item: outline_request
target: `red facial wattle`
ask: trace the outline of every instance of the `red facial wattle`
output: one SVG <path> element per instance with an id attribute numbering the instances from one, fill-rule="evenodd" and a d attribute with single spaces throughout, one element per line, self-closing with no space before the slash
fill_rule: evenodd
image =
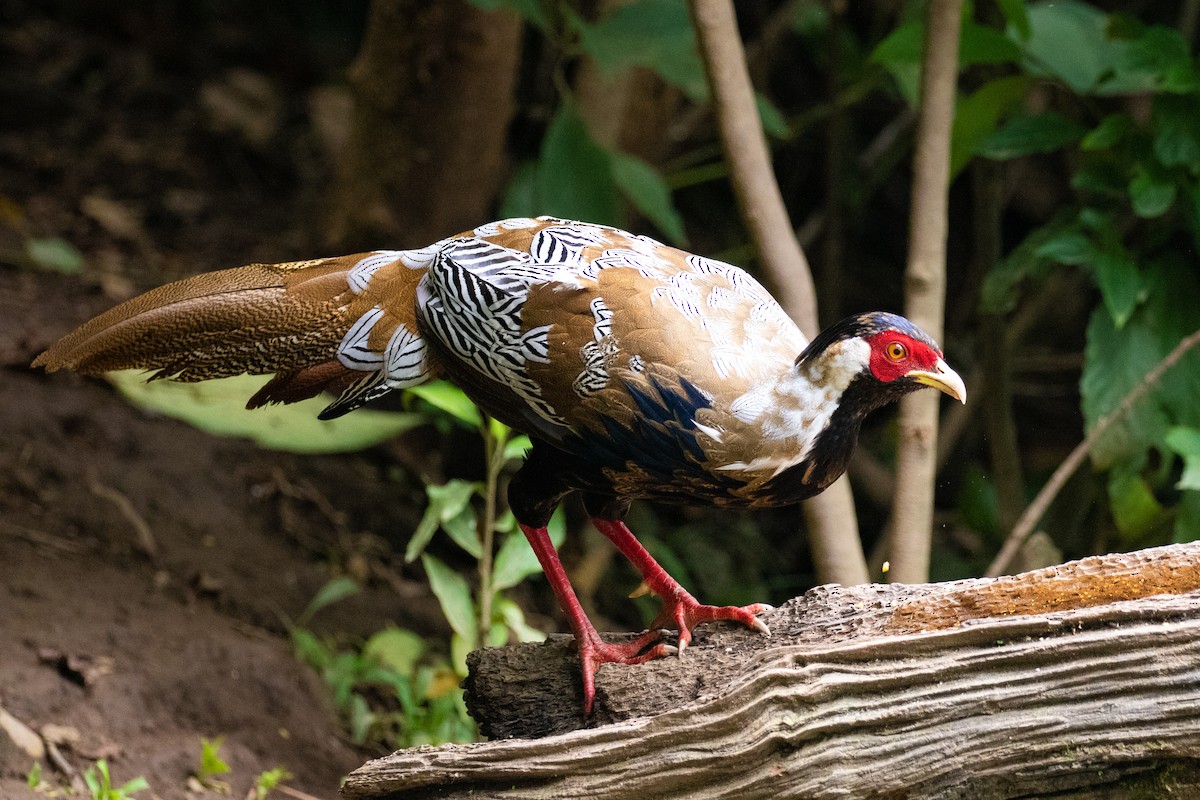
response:
<path id="1" fill-rule="evenodd" d="M 903 377 L 913 370 L 933 370 L 942 354 L 924 343 L 898 331 L 888 330 L 869 336 L 866 340 L 871 348 L 869 367 L 873 375 L 882 382 L 891 382 Z"/>

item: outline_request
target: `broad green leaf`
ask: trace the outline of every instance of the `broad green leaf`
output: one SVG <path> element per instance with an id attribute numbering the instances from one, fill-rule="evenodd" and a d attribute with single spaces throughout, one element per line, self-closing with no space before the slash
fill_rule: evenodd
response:
<path id="1" fill-rule="evenodd" d="M 1129 192 L 1132 208 L 1140 218 L 1153 218 L 1165 214 L 1174 203 L 1176 195 L 1176 187 L 1169 177 L 1150 170 L 1139 168 L 1129 183 Z"/>
<path id="2" fill-rule="evenodd" d="M 1019 40 L 1026 40 L 1031 34 L 1031 28 L 1025 0 L 998 0 L 997 4 L 1010 30 L 1014 32 Z"/>
<path id="3" fill-rule="evenodd" d="M 673 202 L 670 189 L 659 173 L 647 163 L 631 155 L 619 152 L 611 152 L 613 175 L 617 185 L 630 203 L 661 229 L 672 243 L 682 245 L 687 243 L 683 220 Z"/>
<path id="4" fill-rule="evenodd" d="M 706 78 L 696 45 L 694 32 L 686 4 L 675 0 L 640 0 L 616 7 L 597 23 L 591 24 L 576 21 L 582 47 L 595 61 L 601 70 L 611 74 L 634 65 L 644 66 L 654 70 L 665 80 L 683 90 L 691 99 L 699 101 L 707 97 Z"/>
<path id="5" fill-rule="evenodd" d="M 1183 458 L 1184 464 L 1184 469 L 1176 488 L 1183 490 L 1200 490 L 1200 429 L 1183 426 L 1176 426 L 1168 431 L 1164 440 L 1169 447 Z"/>
<path id="6" fill-rule="evenodd" d="M 755 92 L 755 103 L 764 132 L 769 136 L 777 138 L 784 138 L 791 132 L 787 121 L 780 110 L 763 93 Z"/>
<path id="7" fill-rule="evenodd" d="M 1200 132 L 1196 123 L 1200 116 L 1200 97 L 1188 96 L 1159 95 L 1153 99 L 1152 111 L 1154 135 L 1153 148 L 1155 158 L 1165 167 L 1184 167 L 1194 175 L 1200 173 Z"/>
<path id="8" fill-rule="evenodd" d="M 1100 123 L 1083 137 L 1080 143 L 1081 149 L 1088 151 L 1106 149 L 1110 149 L 1135 129 L 1132 120 L 1127 114 L 1111 114 L 1102 119 Z"/>
<path id="9" fill-rule="evenodd" d="M 469 639 L 456 632 L 452 635 L 450 644 L 451 654 L 451 665 L 459 676 L 465 677 L 468 671 L 466 661 L 468 654 L 475 649 L 477 634 L 473 631 Z"/>
<path id="10" fill-rule="evenodd" d="M 1127 192 L 1127 175 L 1124 169 L 1112 160 L 1102 159 L 1095 159 L 1080 166 L 1071 177 L 1071 187 L 1081 193 L 1091 193 L 1120 202 L 1125 200 Z"/>
<path id="11" fill-rule="evenodd" d="M 433 406 L 446 413 L 467 427 L 477 429 L 481 423 L 481 417 L 475 404 L 457 387 L 446 381 L 438 380 L 412 387 L 406 390 Z"/>
<path id="12" fill-rule="evenodd" d="M 1138 303 L 1144 297 L 1144 287 L 1142 277 L 1131 256 L 1115 237 L 1109 237 L 1095 253 L 1092 263 L 1095 278 L 1105 304 L 1117 329 L 1123 329 Z"/>
<path id="13" fill-rule="evenodd" d="M 1051 111 L 1029 116 L 1016 117 L 984 139 L 979 148 L 980 155 L 997 160 L 1005 160 L 1035 153 L 1052 152 L 1078 140 L 1084 133 L 1082 126 L 1056 112 Z"/>
<path id="14" fill-rule="evenodd" d="M 1061 264 L 1072 265 L 1090 264 L 1096 257 L 1096 248 L 1092 241 L 1077 229 L 1067 229 L 1052 237 L 1036 248 L 1035 255 L 1039 257 L 1046 258 Z"/>
<path id="15" fill-rule="evenodd" d="M 477 520 L 473 509 L 468 506 L 464 508 L 457 514 L 442 522 L 442 527 L 450 538 L 469 554 L 477 559 L 481 557 L 482 552 L 477 530 Z"/>
<path id="16" fill-rule="evenodd" d="M 71 244 L 65 240 L 57 237 L 30 238 L 25 241 L 25 254 L 34 265 L 42 269 L 68 274 L 77 274 L 83 271 L 84 261 L 82 254 Z"/>
<path id="17" fill-rule="evenodd" d="M 1129 473 L 1124 470 L 1115 470 L 1110 477 L 1108 489 L 1114 518 L 1118 530 L 1127 541 L 1136 541 L 1146 535 L 1156 525 L 1162 521 L 1164 510 L 1145 481 L 1138 475 Z"/>
<path id="18" fill-rule="evenodd" d="M 1028 79 L 1021 76 L 1011 76 L 988 82 L 958 102 L 953 122 L 951 150 L 951 176 L 957 175 L 975 153 L 981 142 L 995 130 L 1001 118 L 1017 105 L 1025 95 L 1028 87 Z"/>
<path id="19" fill-rule="evenodd" d="M 424 513 L 406 548 L 405 559 L 409 564 L 423 552 L 436 530 L 464 512 L 471 513 L 468 504 L 476 488 L 473 483 L 459 479 L 452 479 L 441 485 L 426 485 L 428 504 Z M 473 555 L 478 558 L 479 552 L 477 542 Z"/>
<path id="20" fill-rule="evenodd" d="M 245 409 L 246 400 L 263 385 L 264 377 L 246 375 L 195 383 L 162 380 L 146 382 L 145 373 L 137 370 L 123 370 L 105 376 L 126 398 L 137 405 L 182 420 L 211 434 L 250 438 L 262 447 L 298 453 L 328 453 L 360 450 L 386 440 L 427 421 L 422 415 L 360 409 L 337 419 L 325 421 L 317 419 L 317 414 L 329 403 L 328 399 L 315 398 L 287 405 L 274 405 L 252 410 Z"/>
<path id="21" fill-rule="evenodd" d="M 494 602 L 494 612 L 508 629 L 512 631 L 519 642 L 537 642 L 544 641 L 546 637 L 545 633 L 531 626 L 527 623 L 523 612 L 517 604 L 507 598 L 499 597 Z"/>
<path id="22" fill-rule="evenodd" d="M 1030 233 L 1008 256 L 993 266 L 985 278 L 981 293 L 980 308 L 984 313 L 1003 314 L 1011 311 L 1016 304 L 1019 285 L 1028 278 L 1037 278 L 1044 274 L 1053 263 L 1050 258 L 1038 254 L 1040 248 L 1057 237 L 1076 230 L 1075 214 L 1064 210 L 1048 223 Z"/>
<path id="23" fill-rule="evenodd" d="M 1105 13 L 1092 6 L 1077 0 L 1057 0 L 1027 4 L 1027 16 L 1030 34 L 1022 37 L 1020 32 L 1010 28 L 1010 35 L 1015 35 L 1025 54 L 1025 69 L 1031 74 L 1059 78 L 1079 94 L 1097 93 L 1102 79 L 1113 72 L 1123 56 L 1124 45 L 1108 38 L 1109 19 Z"/>
<path id="24" fill-rule="evenodd" d="M 426 651 L 426 645 L 423 639 L 411 631 L 399 628 L 389 627 L 375 633 L 367 640 L 362 649 L 363 657 L 369 659 L 386 668 L 403 675 L 412 675 L 417 663 Z"/>
<path id="25" fill-rule="evenodd" d="M 613 177 L 611 157 L 591 139 L 582 120 L 569 105 L 562 105 L 552 120 L 543 141 L 535 182 L 535 196 L 542 213 L 570 219 L 580 219 L 606 224 L 617 224 L 619 213 L 617 187 Z"/>
<path id="26" fill-rule="evenodd" d="M 1180 88 L 1180 83 L 1189 70 L 1194 71 L 1185 38 L 1179 31 L 1158 25 L 1147 27 L 1126 44 L 1115 72 L 1127 82 L 1135 78 L 1144 83 L 1146 88 L 1162 88 L 1169 82 L 1176 88 Z"/>
<path id="27" fill-rule="evenodd" d="M 994 64 L 1015 61 L 1021 56 L 1020 49 L 1000 31 L 977 24 L 964 17 L 960 31 L 959 46 L 959 66 L 964 67 L 979 64 Z M 920 65 L 923 56 L 925 23 L 922 19 L 903 23 L 877 45 L 869 59 L 890 69 L 894 66 Z"/>
<path id="28" fill-rule="evenodd" d="M 461 575 L 430 554 L 422 554 L 422 562 L 429 580 L 431 589 L 438 600 L 444 615 L 456 634 L 460 636 L 471 650 L 476 640 L 476 610 L 469 585 Z"/>
<path id="29" fill-rule="evenodd" d="M 1095 309 L 1088 327 L 1083 376 L 1080 384 L 1085 420 L 1089 430 L 1116 408 L 1127 393 L 1144 380 L 1145 376 L 1183 338 L 1200 328 L 1200 306 L 1194 300 L 1200 293 L 1200 285 L 1195 270 L 1183 258 L 1162 258 L 1142 264 L 1145 297 L 1122 330 L 1117 329 L 1107 309 Z M 1180 425 L 1200 428 L 1200 353 L 1191 352 L 1165 374 L 1156 387 L 1143 397 L 1123 420 L 1115 425 L 1090 453 L 1098 468 L 1107 468 L 1120 461 L 1129 462 L 1135 470 L 1141 466 L 1148 448 L 1162 444 L 1168 428 Z"/>
<path id="30" fill-rule="evenodd" d="M 522 434 L 513 437 L 505 443 L 504 454 L 505 461 L 509 461 L 524 458 L 528 450 L 533 446 L 528 436 Z"/>

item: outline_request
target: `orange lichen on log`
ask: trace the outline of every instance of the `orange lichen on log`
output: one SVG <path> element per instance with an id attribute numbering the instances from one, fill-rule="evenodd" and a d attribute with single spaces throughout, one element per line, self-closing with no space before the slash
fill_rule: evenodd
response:
<path id="1" fill-rule="evenodd" d="M 890 633 L 907 633 L 951 628 L 973 619 L 1042 614 L 1091 607 L 1155 595 L 1182 594 L 1200 590 L 1200 564 L 1193 549 L 1183 546 L 1169 546 L 1129 554 L 1121 553 L 1090 557 L 1061 565 L 931 594 L 899 604 L 885 628 Z"/>

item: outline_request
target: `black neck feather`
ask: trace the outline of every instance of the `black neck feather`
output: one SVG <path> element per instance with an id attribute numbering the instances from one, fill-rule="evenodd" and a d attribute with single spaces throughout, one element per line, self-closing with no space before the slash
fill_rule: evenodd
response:
<path id="1" fill-rule="evenodd" d="M 920 388 L 920 384 L 905 379 L 883 384 L 865 371 L 849 383 L 824 431 L 818 436 L 804 461 L 780 473 L 767 484 L 766 491 L 776 505 L 797 502 L 820 493 L 846 470 L 857 441 L 863 421 L 869 413 Z"/>

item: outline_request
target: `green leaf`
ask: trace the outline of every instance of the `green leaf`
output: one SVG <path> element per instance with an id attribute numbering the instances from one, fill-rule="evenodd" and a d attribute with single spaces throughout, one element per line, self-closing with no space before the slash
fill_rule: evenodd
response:
<path id="1" fill-rule="evenodd" d="M 1110 412 L 1181 339 L 1200 328 L 1200 309 L 1194 299 L 1200 295 L 1200 283 L 1194 269 L 1181 257 L 1167 257 L 1142 264 L 1145 297 L 1123 329 L 1118 330 L 1106 308 L 1094 311 L 1088 327 L 1083 376 L 1080 384 L 1083 411 L 1089 430 Z M 1200 427 L 1200 357 L 1200 352 L 1191 352 L 1175 365 L 1145 397 L 1099 441 L 1090 454 L 1098 468 L 1108 468 L 1119 462 L 1130 462 L 1132 469 L 1140 469 L 1149 448 L 1161 445 L 1168 429 L 1178 425 Z"/>
<path id="2" fill-rule="evenodd" d="M 229 773 L 232 769 L 220 756 L 219 751 L 224 741 L 224 737 L 217 737 L 212 740 L 201 737 L 201 755 L 199 767 L 195 777 L 203 784 L 208 784 L 209 780 L 218 775 Z"/>
<path id="3" fill-rule="evenodd" d="M 1066 229 L 1046 241 L 1036 248 L 1035 255 L 1042 258 L 1046 258 L 1060 264 L 1073 265 L 1089 264 L 1096 258 L 1096 248 L 1090 239 L 1077 229 Z"/>
<path id="4" fill-rule="evenodd" d="M 1113 73 L 1123 55 L 1124 45 L 1108 37 L 1109 18 L 1105 13 L 1088 4 L 1074 0 L 1056 0 L 1027 4 L 1027 16 L 1030 34 L 1023 37 L 1015 31 L 1025 55 L 1025 70 L 1031 74 L 1058 78 L 1079 94 L 1099 93 L 1102 78 Z"/>
<path id="5" fill-rule="evenodd" d="M 498 597 L 494 605 L 494 611 L 507 629 L 511 631 L 520 642 L 540 642 L 546 639 L 545 633 L 527 624 L 524 614 L 517 604 L 506 598 Z"/>
<path id="6" fill-rule="evenodd" d="M 1184 167 L 1194 175 L 1200 174 L 1200 131 L 1197 126 L 1197 121 L 1200 117 L 1200 97 L 1188 96 L 1159 95 L 1153 99 L 1152 114 L 1154 134 L 1153 149 L 1155 157 L 1164 167 Z"/>
<path id="7" fill-rule="evenodd" d="M 1184 461 L 1184 469 L 1181 477 L 1177 484 L 1177 488 L 1184 490 L 1200 490 L 1200 429 L 1184 426 L 1176 426 L 1167 431 L 1164 441 L 1170 449 L 1182 456 Z"/>
<path id="8" fill-rule="evenodd" d="M 466 507 L 457 514 L 442 522 L 442 527 L 451 539 L 470 555 L 477 559 L 482 555 L 481 544 L 478 537 L 476 516 L 472 508 Z"/>
<path id="9" fill-rule="evenodd" d="M 1141 274 L 1130 255 L 1114 236 L 1101 244 L 1095 254 L 1092 263 L 1095 278 L 1105 304 L 1117 329 L 1123 328 L 1129 319 L 1138 303 L 1144 296 L 1144 288 Z"/>
<path id="10" fill-rule="evenodd" d="M 1128 542 L 1136 541 L 1144 536 L 1162 520 L 1164 511 L 1145 480 L 1138 475 L 1129 473 L 1123 470 L 1115 470 L 1110 477 L 1109 486 L 1109 494 L 1115 523 L 1119 531 Z"/>
<path id="11" fill-rule="evenodd" d="M 459 388 L 443 379 L 411 387 L 406 390 L 438 409 L 444 412 L 462 424 L 476 430 L 481 425 L 481 417 L 475 404 Z"/>
<path id="12" fill-rule="evenodd" d="M 985 313 L 1003 314 L 1012 310 L 1016 305 L 1019 286 L 1029 278 L 1036 278 L 1044 274 L 1053 262 L 1048 258 L 1038 254 L 1039 249 L 1054 238 L 1078 229 L 1074 214 L 1064 210 L 1048 223 L 1030 233 L 1006 258 L 994 265 L 985 278 L 981 293 L 980 307 Z"/>
<path id="13" fill-rule="evenodd" d="M 1129 193 L 1133 210 L 1141 218 L 1153 218 L 1165 214 L 1174 203 L 1176 195 L 1176 185 L 1167 177 L 1143 168 L 1138 168 L 1129 184 Z"/>
<path id="14" fill-rule="evenodd" d="M 57 237 L 30 238 L 25 241 L 25 254 L 34 265 L 42 269 L 67 274 L 77 274 L 83 271 L 84 261 L 82 254 L 70 243 Z"/>
<path id="15" fill-rule="evenodd" d="M 761 93 L 755 92 L 755 103 L 764 132 L 769 136 L 777 138 L 783 138 L 789 136 L 790 128 L 782 113 L 771 100 Z"/>
<path id="16" fill-rule="evenodd" d="M 353 413 L 327 422 L 317 419 L 317 414 L 329 403 L 328 399 L 315 398 L 286 405 L 274 405 L 252 410 L 245 409 L 246 400 L 260 388 L 264 381 L 262 376 L 245 375 L 196 383 L 162 380 L 147 382 L 143 371 L 124 370 L 106 374 L 106 378 L 131 402 L 141 407 L 181 420 L 214 435 L 250 438 L 264 448 L 300 453 L 329 453 L 361 450 L 391 438 L 426 421 L 421 415 L 358 409 Z"/>
<path id="17" fill-rule="evenodd" d="M 473 483 L 459 479 L 453 479 L 442 485 L 426 485 L 428 503 L 422 518 L 406 546 L 405 559 L 406 563 L 411 563 L 422 553 L 435 532 L 449 521 L 467 510 L 470 499 L 475 490 Z M 479 555 L 477 542 L 475 556 Z"/>
<path id="18" fill-rule="evenodd" d="M 647 163 L 631 155 L 613 151 L 610 155 L 612 159 L 613 176 L 617 185 L 630 203 L 663 231 L 671 242 L 678 245 L 687 243 L 683 220 L 672 200 L 670 189 L 659 173 Z"/>
<path id="19" fill-rule="evenodd" d="M 603 72 L 611 74 L 632 66 L 644 66 L 656 71 L 664 80 L 680 88 L 693 100 L 700 101 L 707 97 L 706 80 L 687 6 L 677 0 L 641 0 L 616 7 L 595 25 L 576 21 L 582 47 L 592 57 Z"/>
<path id="20" fill-rule="evenodd" d="M 296 622 L 296 626 L 302 626 L 317 613 L 324 608 L 356 594 L 361 590 L 358 584 L 350 578 L 345 576 L 340 576 L 327 581 L 308 604 Z"/>
<path id="21" fill-rule="evenodd" d="M 1192 66 L 1187 41 L 1179 31 L 1154 24 L 1143 29 L 1138 36 L 1127 43 L 1115 71 L 1127 81 L 1132 80 L 1134 75 L 1149 88 L 1162 87 L 1170 80 L 1177 86 L 1179 81 Z"/>
<path id="22" fill-rule="evenodd" d="M 533 446 L 528 436 L 522 434 L 513 437 L 505 443 L 504 454 L 504 460 L 509 461 L 524 458 L 528 450 Z"/>
<path id="23" fill-rule="evenodd" d="M 984 139 L 979 148 L 980 155 L 997 160 L 1006 160 L 1034 153 L 1052 152 L 1078 140 L 1084 133 L 1083 127 L 1055 111 L 1028 116 L 1016 117 Z"/>
<path id="24" fill-rule="evenodd" d="M 610 155 L 592 140 L 583 121 L 569 105 L 561 106 L 551 122 L 543 142 L 535 182 L 535 196 L 542 213 L 570 219 L 580 219 L 606 224 L 617 224 L 619 215 L 618 195 Z"/>
<path id="25" fill-rule="evenodd" d="M 1018 105 L 1025 95 L 1028 87 L 1028 79 L 1021 76 L 1011 76 L 988 82 L 958 102 L 953 122 L 951 152 L 951 176 L 957 175 L 975 153 L 983 140 L 995 130 L 1001 118 Z"/>
<path id="26" fill-rule="evenodd" d="M 473 632 L 469 639 L 456 632 L 451 637 L 450 647 L 451 651 L 450 657 L 452 666 L 457 674 L 465 677 L 468 672 L 466 662 L 467 655 L 476 647 L 477 634 Z"/>
<path id="27" fill-rule="evenodd" d="M 462 638 L 470 650 L 474 647 L 476 640 L 476 610 L 469 585 L 463 577 L 432 555 L 425 553 L 421 558 L 433 592 L 437 599 L 448 622 L 456 634 Z"/>
<path id="28" fill-rule="evenodd" d="M 372 635 L 363 646 L 362 653 L 364 658 L 371 660 L 381 666 L 403 675 L 411 676 L 414 672 L 417 663 L 426 652 L 426 645 L 423 639 L 412 631 L 390 627 L 379 631 Z"/>
<path id="29" fill-rule="evenodd" d="M 1014 32 L 1019 39 L 1023 40 L 1028 39 L 1031 34 L 1031 27 L 1026 7 L 1025 0 L 998 0 L 998 6 L 1010 30 Z"/>
<path id="30" fill-rule="evenodd" d="M 1132 119 L 1126 114 L 1109 114 L 1094 128 L 1083 137 L 1080 143 L 1081 150 L 1090 151 L 1108 149 L 1114 146 L 1134 130 Z"/>

